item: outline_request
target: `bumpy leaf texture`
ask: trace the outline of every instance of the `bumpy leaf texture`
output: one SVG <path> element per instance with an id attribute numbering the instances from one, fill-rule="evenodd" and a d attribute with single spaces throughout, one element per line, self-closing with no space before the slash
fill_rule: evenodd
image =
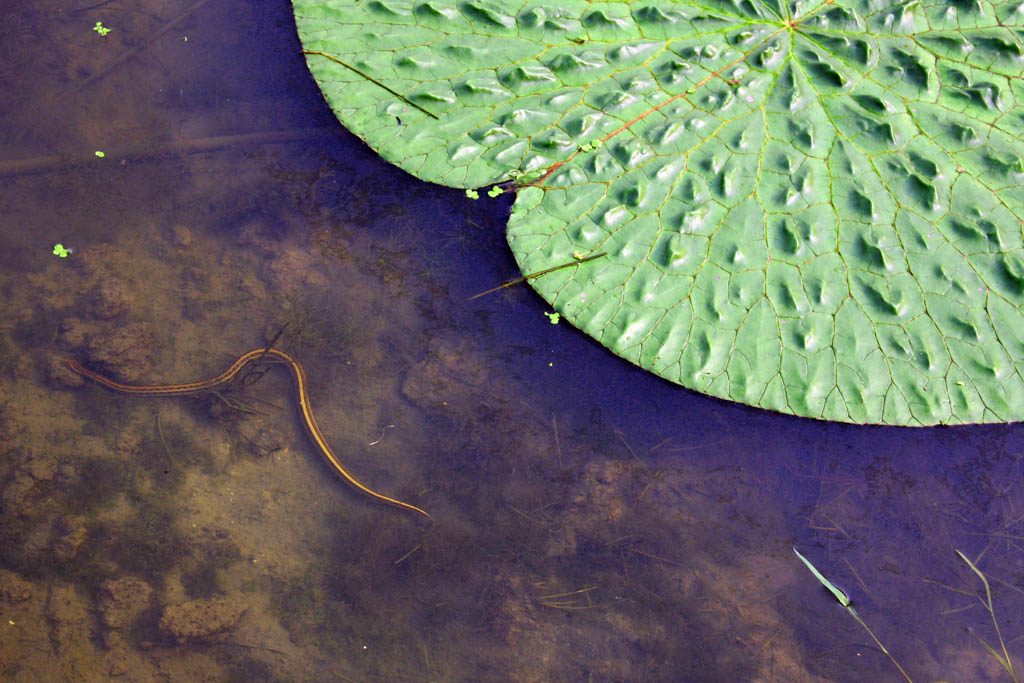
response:
<path id="1" fill-rule="evenodd" d="M 796 415 L 852 422 L 903 425 L 1014 421 L 1024 417 L 1024 245 L 1021 238 L 1024 213 L 1024 1 L 949 0 L 794 2 L 751 0 L 588 2 L 576 0 L 292 0 L 310 71 L 341 122 L 391 162 L 427 181 L 468 189 L 510 179 L 510 171 L 541 171 L 532 185 L 520 187 L 507 230 L 509 243 L 524 274 L 600 253 L 604 256 L 538 277 L 530 283 L 566 319 L 619 355 L 669 380 L 711 395 Z"/>

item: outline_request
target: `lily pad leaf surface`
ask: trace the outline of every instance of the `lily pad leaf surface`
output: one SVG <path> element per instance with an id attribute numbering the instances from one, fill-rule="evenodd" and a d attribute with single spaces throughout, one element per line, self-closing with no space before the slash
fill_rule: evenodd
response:
<path id="1" fill-rule="evenodd" d="M 911 425 L 1014 421 L 1024 418 L 1024 3 L 977 0 L 796 1 L 742 0 L 591 2 L 576 0 L 293 0 L 298 29 L 311 72 L 340 121 L 388 160 L 423 180 L 464 188 L 484 187 L 532 170 L 535 179 L 519 187 L 506 235 L 523 273 L 539 272 L 599 252 L 606 255 L 534 278 L 530 283 L 562 317 L 619 355 L 667 379 L 714 396 L 802 416 L 851 422 Z"/>

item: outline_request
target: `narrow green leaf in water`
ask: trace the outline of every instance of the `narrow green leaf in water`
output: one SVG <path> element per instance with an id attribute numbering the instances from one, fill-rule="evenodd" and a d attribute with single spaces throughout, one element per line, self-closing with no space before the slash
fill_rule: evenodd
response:
<path id="1" fill-rule="evenodd" d="M 865 630 L 879 648 L 889 659 L 908 683 L 912 683 L 912 679 L 859 615 L 853 607 L 849 599 L 843 591 L 833 584 L 817 570 L 815 566 L 794 548 L 794 552 L 820 582 L 824 586 L 830 591 L 837 600 Z"/>
<path id="2" fill-rule="evenodd" d="M 819 581 L 823 585 L 831 592 L 842 606 L 850 608 L 850 601 L 844 592 L 833 584 L 817 570 L 813 564 L 797 551 L 795 547 L 793 549 L 798 558 L 802 561 Z"/>
<path id="3" fill-rule="evenodd" d="M 983 572 L 963 553 L 957 549 L 954 549 L 955 554 L 981 579 L 986 595 L 985 606 L 990 615 L 1002 650 L 1002 655 L 969 628 L 968 632 L 977 639 L 1004 668 L 1014 682 L 1018 680 L 1013 670 L 1013 665 L 1005 645 L 994 610 L 989 582 Z"/>

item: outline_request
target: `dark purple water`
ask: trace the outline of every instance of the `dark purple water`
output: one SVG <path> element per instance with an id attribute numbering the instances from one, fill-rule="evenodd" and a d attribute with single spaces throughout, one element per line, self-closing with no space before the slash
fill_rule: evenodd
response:
<path id="1" fill-rule="evenodd" d="M 564 323 L 550 325 L 543 302 L 522 285 L 468 302 L 470 296 L 518 276 L 502 236 L 509 204 L 421 183 L 384 163 L 336 123 L 305 68 L 287 2 L 83 2 L 81 7 L 12 0 L 0 16 L 0 226 L 6 247 L 0 257 L 0 617 L 0 679 L 9 680 L 151 679 L 456 681 L 901 680 L 898 668 L 793 555 L 794 546 L 851 596 L 858 615 L 914 680 L 1011 680 L 981 640 L 1019 662 L 1024 624 L 1022 433 L 1017 425 L 912 430 L 832 424 L 781 416 L 708 398 L 661 381 L 616 358 Z M 364 485 L 429 511 L 438 523 L 429 529 L 410 513 L 375 502 L 337 479 L 305 434 L 287 373 L 275 368 L 252 386 L 220 396 L 157 398 L 118 394 L 84 382 L 63 364 L 70 357 L 129 384 L 179 383 L 215 376 L 245 351 L 265 345 L 284 326 L 276 345 L 299 359 L 308 373 L 311 404 L 333 450 Z M 999 634 L 986 607 L 984 585 L 955 551 L 962 550 L 988 578 Z M 66 260 L 51 253 L 58 242 L 73 250 Z"/>

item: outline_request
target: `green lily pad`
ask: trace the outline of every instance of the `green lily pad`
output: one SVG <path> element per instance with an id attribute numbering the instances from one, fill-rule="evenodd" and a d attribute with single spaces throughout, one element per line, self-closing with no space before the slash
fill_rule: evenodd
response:
<path id="1" fill-rule="evenodd" d="M 536 174 L 518 192 L 507 231 L 509 243 L 523 273 L 537 272 L 598 251 L 607 255 L 529 281 L 559 315 L 622 357 L 672 381 L 711 395 L 797 415 L 850 422 L 907 425 L 1015 421 L 1024 417 L 1024 105 L 1024 2 L 965 0 L 888 2 L 735 0 L 626 2 L 451 0 L 292 0 L 310 71 L 341 122 L 388 160 L 425 181 L 476 189 L 509 179 L 513 171 Z"/>

